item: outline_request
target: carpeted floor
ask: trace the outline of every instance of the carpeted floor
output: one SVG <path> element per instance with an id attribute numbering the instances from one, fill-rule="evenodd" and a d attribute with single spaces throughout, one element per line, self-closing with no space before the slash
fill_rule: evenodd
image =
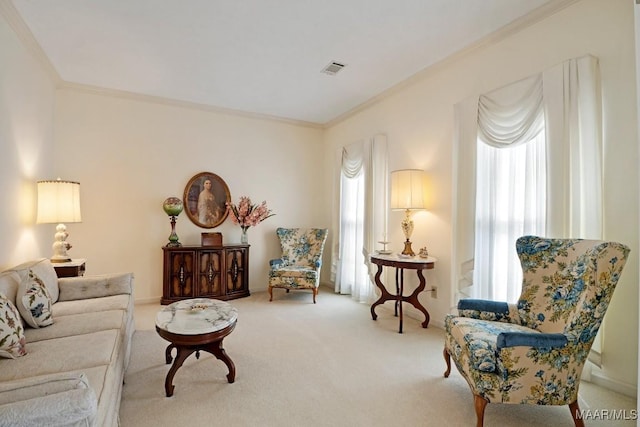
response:
<path id="1" fill-rule="evenodd" d="M 153 330 L 153 318 L 160 305 L 141 306 L 136 308 L 137 331 L 134 337 L 131 362 L 126 376 L 120 413 L 121 427 L 174 425 L 207 426 L 466 426 L 476 425 L 472 396 L 466 383 L 455 369 L 448 380 L 442 377 L 445 367 L 442 355 L 443 331 L 434 327 L 423 329 L 415 319 L 405 319 L 403 335 L 397 333 L 398 322 L 391 312 L 378 307 L 378 321 L 371 321 L 369 306 L 356 303 L 346 296 L 336 295 L 324 290 L 313 305 L 310 294 L 274 292 L 274 301 L 269 304 L 266 292 L 258 292 L 247 298 L 230 301 L 240 312 L 237 327 L 224 341 L 225 350 L 236 366 L 236 382 L 227 384 L 225 365 L 206 352 L 198 359 L 191 355 L 174 377 L 175 392 L 172 398 L 165 397 L 164 382 L 169 367 L 164 360 L 164 350 L 168 344 Z M 494 404 L 488 406 L 485 415 L 485 426 L 573 426 L 568 407 L 544 407 Z M 635 399 L 606 391 L 585 382 L 581 387 L 581 409 L 635 410 Z M 611 419 L 587 420 L 587 426 L 611 425 Z M 615 421 L 616 426 L 635 425 L 635 420 Z"/>

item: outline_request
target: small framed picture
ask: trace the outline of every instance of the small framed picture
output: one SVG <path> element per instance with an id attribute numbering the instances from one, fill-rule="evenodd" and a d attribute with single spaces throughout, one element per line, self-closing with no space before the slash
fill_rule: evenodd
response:
<path id="1" fill-rule="evenodd" d="M 230 192 L 227 185 L 223 179 L 214 173 L 208 172 L 201 172 L 191 178 L 185 188 L 183 200 L 185 207 L 185 212 L 192 222 L 198 226 L 204 228 L 214 228 L 221 224 L 226 218 L 228 214 L 227 205 L 231 200 Z"/>

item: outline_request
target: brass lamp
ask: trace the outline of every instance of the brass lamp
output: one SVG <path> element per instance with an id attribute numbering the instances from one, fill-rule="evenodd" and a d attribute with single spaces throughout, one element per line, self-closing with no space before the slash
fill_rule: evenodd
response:
<path id="1" fill-rule="evenodd" d="M 402 253 L 403 255 L 414 256 L 415 254 L 411 247 L 411 243 L 410 239 L 414 226 L 411 216 L 411 210 L 421 210 L 426 208 L 426 174 L 423 170 L 413 169 L 405 169 L 391 172 L 391 209 L 396 210 L 405 210 L 405 217 L 401 223 L 402 229 L 406 239 Z"/>
<path id="2" fill-rule="evenodd" d="M 80 199 L 80 184 L 77 182 L 58 180 L 52 181 L 41 181 L 37 182 L 38 203 L 36 223 L 57 223 L 55 238 L 53 245 L 53 255 L 50 260 L 54 263 L 67 262 L 71 260 L 66 251 L 72 247 L 66 240 L 68 236 L 65 223 L 74 223 L 81 222 Z"/>

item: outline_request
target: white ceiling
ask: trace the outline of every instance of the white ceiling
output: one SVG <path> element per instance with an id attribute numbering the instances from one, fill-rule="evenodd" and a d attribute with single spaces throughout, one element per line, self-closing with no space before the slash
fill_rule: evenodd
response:
<path id="1" fill-rule="evenodd" d="M 566 0 L 160 0 L 12 0 L 13 5 L 63 82 L 153 96 L 214 107 L 320 124 L 326 124 L 348 113 L 402 81 L 449 56 L 481 41 L 506 26 L 527 22 L 527 18 L 567 4 Z M 347 65 L 334 77 L 320 72 L 333 60 Z"/>

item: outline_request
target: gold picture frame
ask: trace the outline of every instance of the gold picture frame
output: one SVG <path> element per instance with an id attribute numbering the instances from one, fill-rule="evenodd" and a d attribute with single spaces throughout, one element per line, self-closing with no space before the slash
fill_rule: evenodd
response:
<path id="1" fill-rule="evenodd" d="M 231 198 L 228 186 L 222 178 L 214 173 L 208 172 L 201 172 L 191 178 L 185 188 L 183 200 L 185 211 L 190 220 L 196 225 L 200 227 L 209 229 L 214 228 L 223 223 L 228 214 L 227 203 L 231 203 Z"/>

